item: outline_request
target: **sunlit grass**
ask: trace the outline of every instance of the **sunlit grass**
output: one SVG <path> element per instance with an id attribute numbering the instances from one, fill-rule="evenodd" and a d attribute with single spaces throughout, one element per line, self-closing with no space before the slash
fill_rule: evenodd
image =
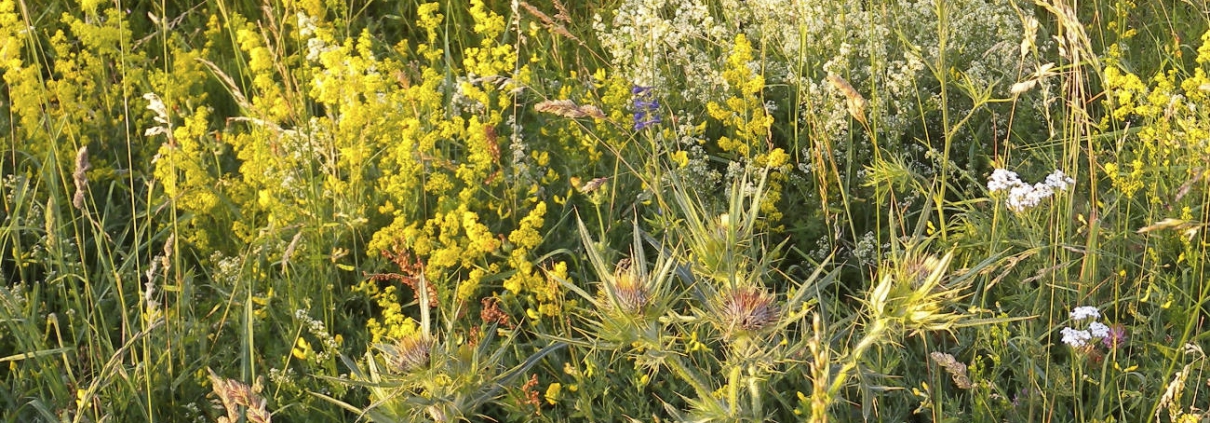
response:
<path id="1" fill-rule="evenodd" d="M 1210 222 L 1210 5 L 1201 0 L 1117 1 L 844 0 L 836 2 L 695 0 L 364 2 L 211 0 L 186 3 L 0 0 L 0 123 L 5 128 L 0 235 L 0 411 L 3 421 L 787 421 L 1198 421 L 1205 418 L 1206 229 Z"/>

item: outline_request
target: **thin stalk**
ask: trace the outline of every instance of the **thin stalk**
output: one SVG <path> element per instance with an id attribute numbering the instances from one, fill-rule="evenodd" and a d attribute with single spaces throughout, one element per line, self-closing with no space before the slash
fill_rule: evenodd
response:
<path id="1" fill-rule="evenodd" d="M 733 417 L 738 412 L 739 396 L 739 389 L 740 379 L 742 375 L 742 368 L 738 365 L 733 365 L 728 374 L 728 378 L 727 393 L 728 403 L 731 407 L 730 411 Z"/>
<path id="2" fill-rule="evenodd" d="M 947 45 L 947 34 L 948 18 L 945 8 L 945 0 L 936 0 L 935 7 L 937 16 L 938 42 L 938 55 L 936 69 L 936 75 L 938 79 L 940 90 L 942 133 L 944 146 L 941 167 L 940 187 L 938 193 L 933 199 L 936 203 L 939 222 L 939 229 L 942 241 L 947 241 L 948 233 L 945 216 L 945 199 L 947 192 L 949 173 L 949 166 L 952 137 L 950 133 L 950 126 L 948 100 L 948 68 L 945 61 Z"/>

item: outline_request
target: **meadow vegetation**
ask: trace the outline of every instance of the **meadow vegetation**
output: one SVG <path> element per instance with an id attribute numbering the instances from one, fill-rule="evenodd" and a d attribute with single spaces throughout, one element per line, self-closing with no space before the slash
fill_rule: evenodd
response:
<path id="1" fill-rule="evenodd" d="M 0 128 L 0 202 L 0 421 L 126 422 L 501 421 L 708 421 L 1199 422 L 1210 418 L 1206 317 L 1210 309 L 1210 274 L 1206 274 L 1210 216 L 1210 4 L 1205 0 L 525 0 L 414 1 L 266 0 L 113 1 L 0 0 Z"/>

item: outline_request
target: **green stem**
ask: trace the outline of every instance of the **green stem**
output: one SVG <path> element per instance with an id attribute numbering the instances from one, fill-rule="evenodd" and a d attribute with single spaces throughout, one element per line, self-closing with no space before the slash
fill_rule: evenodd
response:
<path id="1" fill-rule="evenodd" d="M 761 393 L 760 379 L 755 374 L 754 369 L 750 367 L 749 370 L 748 384 L 749 394 L 751 398 L 752 415 L 759 418 L 759 417 L 763 416 L 763 399 Z"/>
<path id="2" fill-rule="evenodd" d="M 739 396 L 739 384 L 742 373 L 742 369 L 739 365 L 735 365 L 730 369 L 728 376 L 728 403 L 731 407 L 731 413 L 733 417 L 738 412 Z"/>
<path id="3" fill-rule="evenodd" d="M 694 389 L 700 398 L 704 400 L 714 401 L 711 390 L 702 382 L 698 375 L 684 365 L 679 356 L 674 355 L 670 355 L 666 361 L 670 370 L 680 378 L 690 384 Z"/>

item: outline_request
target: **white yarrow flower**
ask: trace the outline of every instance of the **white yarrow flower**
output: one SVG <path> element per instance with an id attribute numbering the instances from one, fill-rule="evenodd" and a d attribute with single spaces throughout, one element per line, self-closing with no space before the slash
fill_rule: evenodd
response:
<path id="1" fill-rule="evenodd" d="M 1110 328 L 1106 325 L 1102 323 L 1098 322 L 1092 322 L 1089 326 L 1088 331 L 1093 337 L 1100 338 L 1105 338 L 1109 336 Z"/>
<path id="2" fill-rule="evenodd" d="M 1039 200 L 1034 196 L 1034 192 L 1032 186 L 1021 184 L 1011 188 L 1005 205 L 1011 210 L 1015 212 L 1022 212 L 1037 205 Z"/>
<path id="3" fill-rule="evenodd" d="M 988 191 L 993 192 L 1009 190 L 1017 186 L 1022 184 L 1017 173 L 1003 169 L 995 169 L 988 181 Z"/>
<path id="4" fill-rule="evenodd" d="M 1081 330 L 1076 330 L 1069 327 L 1066 327 L 1061 330 L 1062 342 L 1076 348 L 1083 347 L 1093 337 L 1089 331 Z"/>
<path id="5" fill-rule="evenodd" d="M 1048 175 L 1045 181 L 1046 185 L 1058 191 L 1066 191 L 1069 186 L 1074 186 L 1075 180 L 1065 174 L 1060 170 L 1056 169 L 1052 174 Z"/>
<path id="6" fill-rule="evenodd" d="M 1048 176 L 1045 181 L 1031 185 L 1022 181 L 1017 173 L 1003 169 L 995 169 L 989 179 L 987 185 L 989 192 L 994 193 L 1002 191 L 1008 192 L 1005 204 L 1008 209 L 1015 212 L 1021 212 L 1038 205 L 1044 200 L 1052 196 L 1057 191 L 1065 191 L 1075 183 L 1074 179 L 1065 175 L 1061 170 L 1057 170 Z"/>
<path id="7" fill-rule="evenodd" d="M 1070 318 L 1073 320 L 1081 320 L 1089 318 L 1096 319 L 1100 317 L 1099 311 L 1096 307 L 1088 306 L 1083 306 L 1077 307 L 1070 313 Z"/>

